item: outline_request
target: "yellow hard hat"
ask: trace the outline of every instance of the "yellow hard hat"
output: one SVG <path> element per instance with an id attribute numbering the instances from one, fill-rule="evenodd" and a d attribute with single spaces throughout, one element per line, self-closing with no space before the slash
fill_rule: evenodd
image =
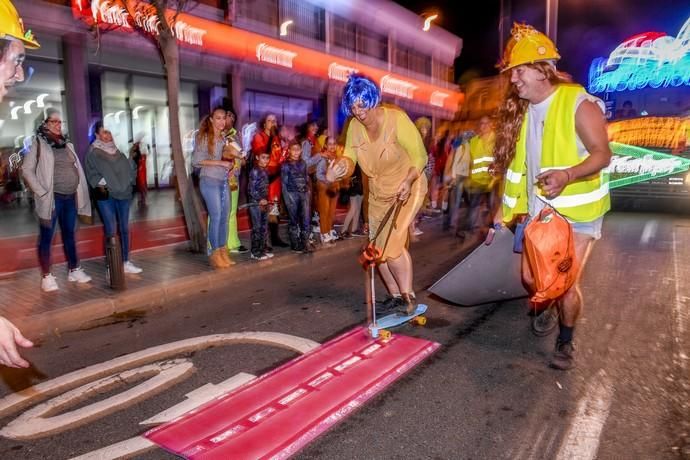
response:
<path id="1" fill-rule="evenodd" d="M 35 49 L 41 47 L 35 39 L 31 31 L 31 30 L 24 31 L 23 23 L 17 11 L 12 3 L 8 0 L 0 0 L 0 39 L 13 38 L 22 41 L 27 48 Z"/>
<path id="2" fill-rule="evenodd" d="M 528 64 L 541 61 L 556 60 L 561 59 L 556 47 L 552 41 L 545 35 L 527 24 L 522 24 L 514 23 L 511 33 L 511 37 L 506 46 L 501 66 L 501 71 L 505 71 L 522 64 Z"/>

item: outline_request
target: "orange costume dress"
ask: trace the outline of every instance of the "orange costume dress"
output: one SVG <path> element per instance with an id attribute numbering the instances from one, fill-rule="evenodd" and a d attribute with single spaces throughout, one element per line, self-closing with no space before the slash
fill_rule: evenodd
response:
<path id="1" fill-rule="evenodd" d="M 427 179 L 423 172 L 427 162 L 427 153 L 420 134 L 404 111 L 391 107 L 383 107 L 384 113 L 383 125 L 378 139 L 370 139 L 364 125 L 355 118 L 351 120 L 347 133 L 344 155 L 355 163 L 360 165 L 361 170 L 368 178 L 369 187 L 368 194 L 368 219 L 371 236 L 375 235 L 386 212 L 395 204 L 397 189 L 406 177 L 410 168 L 415 167 L 420 175 L 412 185 L 410 196 L 404 203 L 400 211 L 381 259 L 382 260 L 399 258 L 408 243 L 408 228 L 421 207 L 428 189 Z M 392 219 L 390 219 L 379 235 L 375 243 L 377 247 L 383 248 L 387 238 Z"/>

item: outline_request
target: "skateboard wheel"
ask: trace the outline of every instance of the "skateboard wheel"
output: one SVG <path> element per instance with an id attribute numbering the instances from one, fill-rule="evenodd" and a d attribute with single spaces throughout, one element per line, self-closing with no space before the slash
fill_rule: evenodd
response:
<path id="1" fill-rule="evenodd" d="M 386 330 L 381 330 L 379 333 L 380 337 L 384 340 L 388 340 L 391 338 L 392 334 L 390 331 Z"/>
<path id="2" fill-rule="evenodd" d="M 423 326 L 426 324 L 427 320 L 427 318 L 423 316 L 420 316 L 416 318 L 416 324 L 421 325 L 419 326 Z"/>

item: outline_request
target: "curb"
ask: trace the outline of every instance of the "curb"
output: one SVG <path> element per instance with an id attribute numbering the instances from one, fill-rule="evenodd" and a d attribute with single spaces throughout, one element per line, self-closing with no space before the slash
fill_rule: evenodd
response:
<path id="1" fill-rule="evenodd" d="M 226 287 L 230 275 L 233 282 L 249 280 L 258 276 L 265 277 L 271 273 L 283 270 L 300 264 L 308 263 L 333 254 L 350 252 L 354 255 L 365 239 L 342 240 L 333 248 L 321 249 L 309 255 L 287 253 L 277 254 L 275 258 L 260 262 L 243 261 L 226 270 L 210 271 L 169 280 L 100 298 L 82 302 L 66 307 L 20 319 L 13 320 L 25 336 L 33 340 L 46 338 L 50 335 L 59 336 L 63 333 L 83 329 L 88 329 L 120 321 L 144 316 L 148 313 L 156 312 L 175 307 L 181 301 L 202 291 L 214 291 Z M 261 266 L 260 270 L 244 269 L 247 264 Z"/>

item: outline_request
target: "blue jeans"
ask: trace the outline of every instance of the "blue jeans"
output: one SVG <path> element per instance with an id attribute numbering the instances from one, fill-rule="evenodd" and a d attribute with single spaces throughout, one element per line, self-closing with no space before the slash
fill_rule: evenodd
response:
<path id="1" fill-rule="evenodd" d="M 202 176 L 200 180 L 200 191 L 204 200 L 208 213 L 209 218 L 208 229 L 208 237 L 212 250 L 226 247 L 228 235 L 228 218 L 230 206 L 230 202 L 229 189 L 227 180 L 218 180 L 209 178 Z"/>
<path id="2" fill-rule="evenodd" d="M 249 211 L 251 222 L 251 253 L 256 256 L 262 255 L 265 253 L 267 232 L 268 211 L 259 206 L 257 203 L 250 203 L 253 205 L 249 207 Z"/>
<path id="3" fill-rule="evenodd" d="M 119 228 L 120 241 L 122 257 L 125 262 L 129 260 L 128 256 L 129 250 L 129 234 L 128 225 L 130 200 L 121 200 L 110 197 L 106 200 L 98 200 L 97 204 L 103 223 L 105 238 L 114 237 L 117 233 Z"/>
<path id="4" fill-rule="evenodd" d="M 40 227 L 38 243 L 38 253 L 41 270 L 43 275 L 50 273 L 51 261 L 51 247 L 57 221 L 59 221 L 63 244 L 63 248 L 68 264 L 68 269 L 76 269 L 79 265 L 79 261 L 77 255 L 75 239 L 75 233 L 77 216 L 76 195 L 65 195 L 54 193 L 55 207 L 52 217 L 49 223 L 41 222 Z"/>
<path id="5" fill-rule="evenodd" d="M 291 245 L 296 246 L 309 235 L 311 218 L 309 206 L 309 192 L 289 192 L 284 190 L 282 195 L 288 212 L 289 219 L 288 232 L 290 237 Z"/>

